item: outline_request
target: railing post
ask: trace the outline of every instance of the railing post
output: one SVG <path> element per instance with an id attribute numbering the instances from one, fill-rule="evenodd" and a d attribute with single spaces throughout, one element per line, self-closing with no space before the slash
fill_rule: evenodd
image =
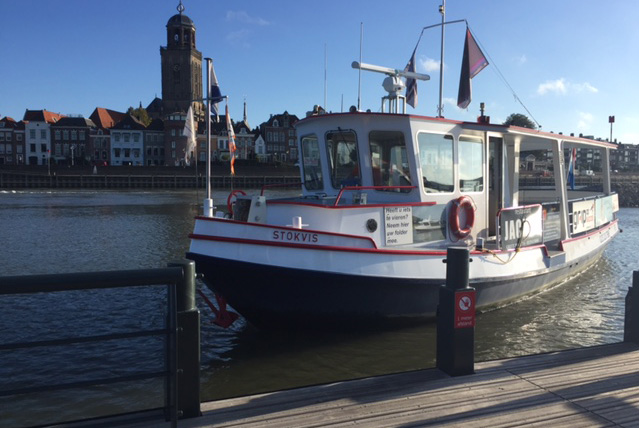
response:
<path id="1" fill-rule="evenodd" d="M 639 345 L 639 271 L 633 271 L 633 283 L 629 288 L 625 299 L 624 342 L 633 342 Z"/>
<path id="2" fill-rule="evenodd" d="M 189 418 L 201 416 L 200 404 L 200 313 L 196 306 L 195 262 L 189 260 L 170 263 L 168 267 L 182 267 L 184 274 L 183 280 L 177 284 L 177 364 L 178 374 L 177 379 L 178 411 L 181 418 Z"/>
<path id="3" fill-rule="evenodd" d="M 468 248 L 452 248 L 447 249 L 446 268 L 446 285 L 440 287 L 439 302 L 437 313 L 437 337 L 436 364 L 437 368 L 452 376 L 474 374 L 474 341 L 475 319 L 475 306 L 476 300 L 475 289 L 469 287 L 469 266 L 470 260 Z"/>

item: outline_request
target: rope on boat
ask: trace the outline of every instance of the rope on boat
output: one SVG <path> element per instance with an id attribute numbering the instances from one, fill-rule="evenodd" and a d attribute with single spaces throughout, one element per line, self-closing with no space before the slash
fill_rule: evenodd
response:
<path id="1" fill-rule="evenodd" d="M 523 219 L 520 229 L 520 235 L 518 239 L 517 244 L 514 250 L 514 255 L 507 260 L 504 260 L 497 255 L 495 251 L 487 249 L 482 249 L 482 253 L 487 253 L 492 255 L 500 262 L 505 265 L 509 263 L 514 260 L 517 255 L 521 250 L 522 245 L 524 240 L 530 235 L 531 228 L 529 227 L 528 235 L 527 233 L 525 237 L 523 233 L 525 223 L 531 224 L 525 219 Z"/>

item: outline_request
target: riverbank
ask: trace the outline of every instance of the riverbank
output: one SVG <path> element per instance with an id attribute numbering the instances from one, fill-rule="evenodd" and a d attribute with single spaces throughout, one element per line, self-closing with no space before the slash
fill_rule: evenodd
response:
<path id="1" fill-rule="evenodd" d="M 612 190 L 616 192 L 619 196 L 619 205 L 622 207 L 639 207 L 639 177 L 633 177 L 633 180 L 626 182 L 618 182 L 613 181 L 612 186 Z"/>
<path id="2" fill-rule="evenodd" d="M 15 190 L 30 188 L 47 188 L 60 189 L 75 188 L 98 189 L 193 189 L 197 186 L 203 190 L 206 186 L 206 170 L 201 164 L 197 169 L 193 166 L 187 167 L 173 167 L 107 166 L 94 168 L 89 166 L 70 167 L 66 166 L 1 166 L 0 171 L 0 189 Z M 290 186 L 300 182 L 298 167 L 290 165 L 273 165 L 253 164 L 241 165 L 236 168 L 237 176 L 231 177 L 228 163 L 218 163 L 211 166 L 212 186 L 218 188 L 260 188 L 266 186 Z M 620 207 L 639 207 L 639 175 L 631 174 L 614 174 L 612 178 L 612 190 L 618 193 Z M 595 177 L 577 177 L 577 185 L 596 185 L 599 180 Z M 538 177 L 534 180 L 544 180 Z"/>
<path id="3" fill-rule="evenodd" d="M 131 166 L 117 167 L 110 166 L 102 167 L 55 167 L 39 166 L 41 167 L 1 168 L 0 173 L 0 189 L 50 188 L 57 189 L 79 188 L 84 189 L 192 189 L 196 187 L 203 189 L 206 187 L 206 170 L 202 167 L 135 167 Z M 237 169 L 238 175 L 230 176 L 228 164 L 213 164 L 211 170 L 211 185 L 220 188 L 259 188 L 264 186 L 291 185 L 299 182 L 299 167 L 283 165 L 247 165 Z"/>

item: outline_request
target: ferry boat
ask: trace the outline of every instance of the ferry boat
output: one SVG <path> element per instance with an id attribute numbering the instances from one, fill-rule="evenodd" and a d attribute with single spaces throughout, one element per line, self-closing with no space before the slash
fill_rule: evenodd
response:
<path id="1" fill-rule="evenodd" d="M 222 303 L 227 302 L 257 328 L 292 328 L 424 321 L 435 317 L 440 287 L 445 283 L 447 249 L 452 246 L 466 248 L 470 251 L 469 284 L 476 289 L 476 306 L 480 310 L 504 304 L 553 285 L 591 266 L 618 232 L 618 196 L 611 191 L 609 153 L 616 145 L 605 142 L 514 126 L 494 124 L 482 113 L 475 123 L 405 113 L 405 99 L 394 86 L 382 102 L 389 112 L 364 112 L 353 109 L 349 113 L 312 114 L 295 124 L 300 156 L 301 196 L 270 199 L 265 189 L 255 195 L 231 194 L 230 212 L 197 216 L 187 258 L 195 260 L 197 270 Z M 588 173 L 575 183 L 575 174 L 587 168 Z M 396 79 L 402 73 L 394 69 L 388 76 Z"/>

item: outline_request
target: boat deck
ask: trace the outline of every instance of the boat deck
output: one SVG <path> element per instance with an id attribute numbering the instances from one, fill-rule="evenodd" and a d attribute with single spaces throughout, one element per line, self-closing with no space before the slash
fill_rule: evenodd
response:
<path id="1" fill-rule="evenodd" d="M 211 402 L 202 403 L 203 417 L 178 421 L 180 427 L 316 427 L 357 425 L 371 427 L 454 426 L 537 426 L 570 427 L 639 426 L 639 346 L 629 343 L 610 345 L 478 363 L 474 375 L 450 377 L 435 369 L 369 378 Z"/>

